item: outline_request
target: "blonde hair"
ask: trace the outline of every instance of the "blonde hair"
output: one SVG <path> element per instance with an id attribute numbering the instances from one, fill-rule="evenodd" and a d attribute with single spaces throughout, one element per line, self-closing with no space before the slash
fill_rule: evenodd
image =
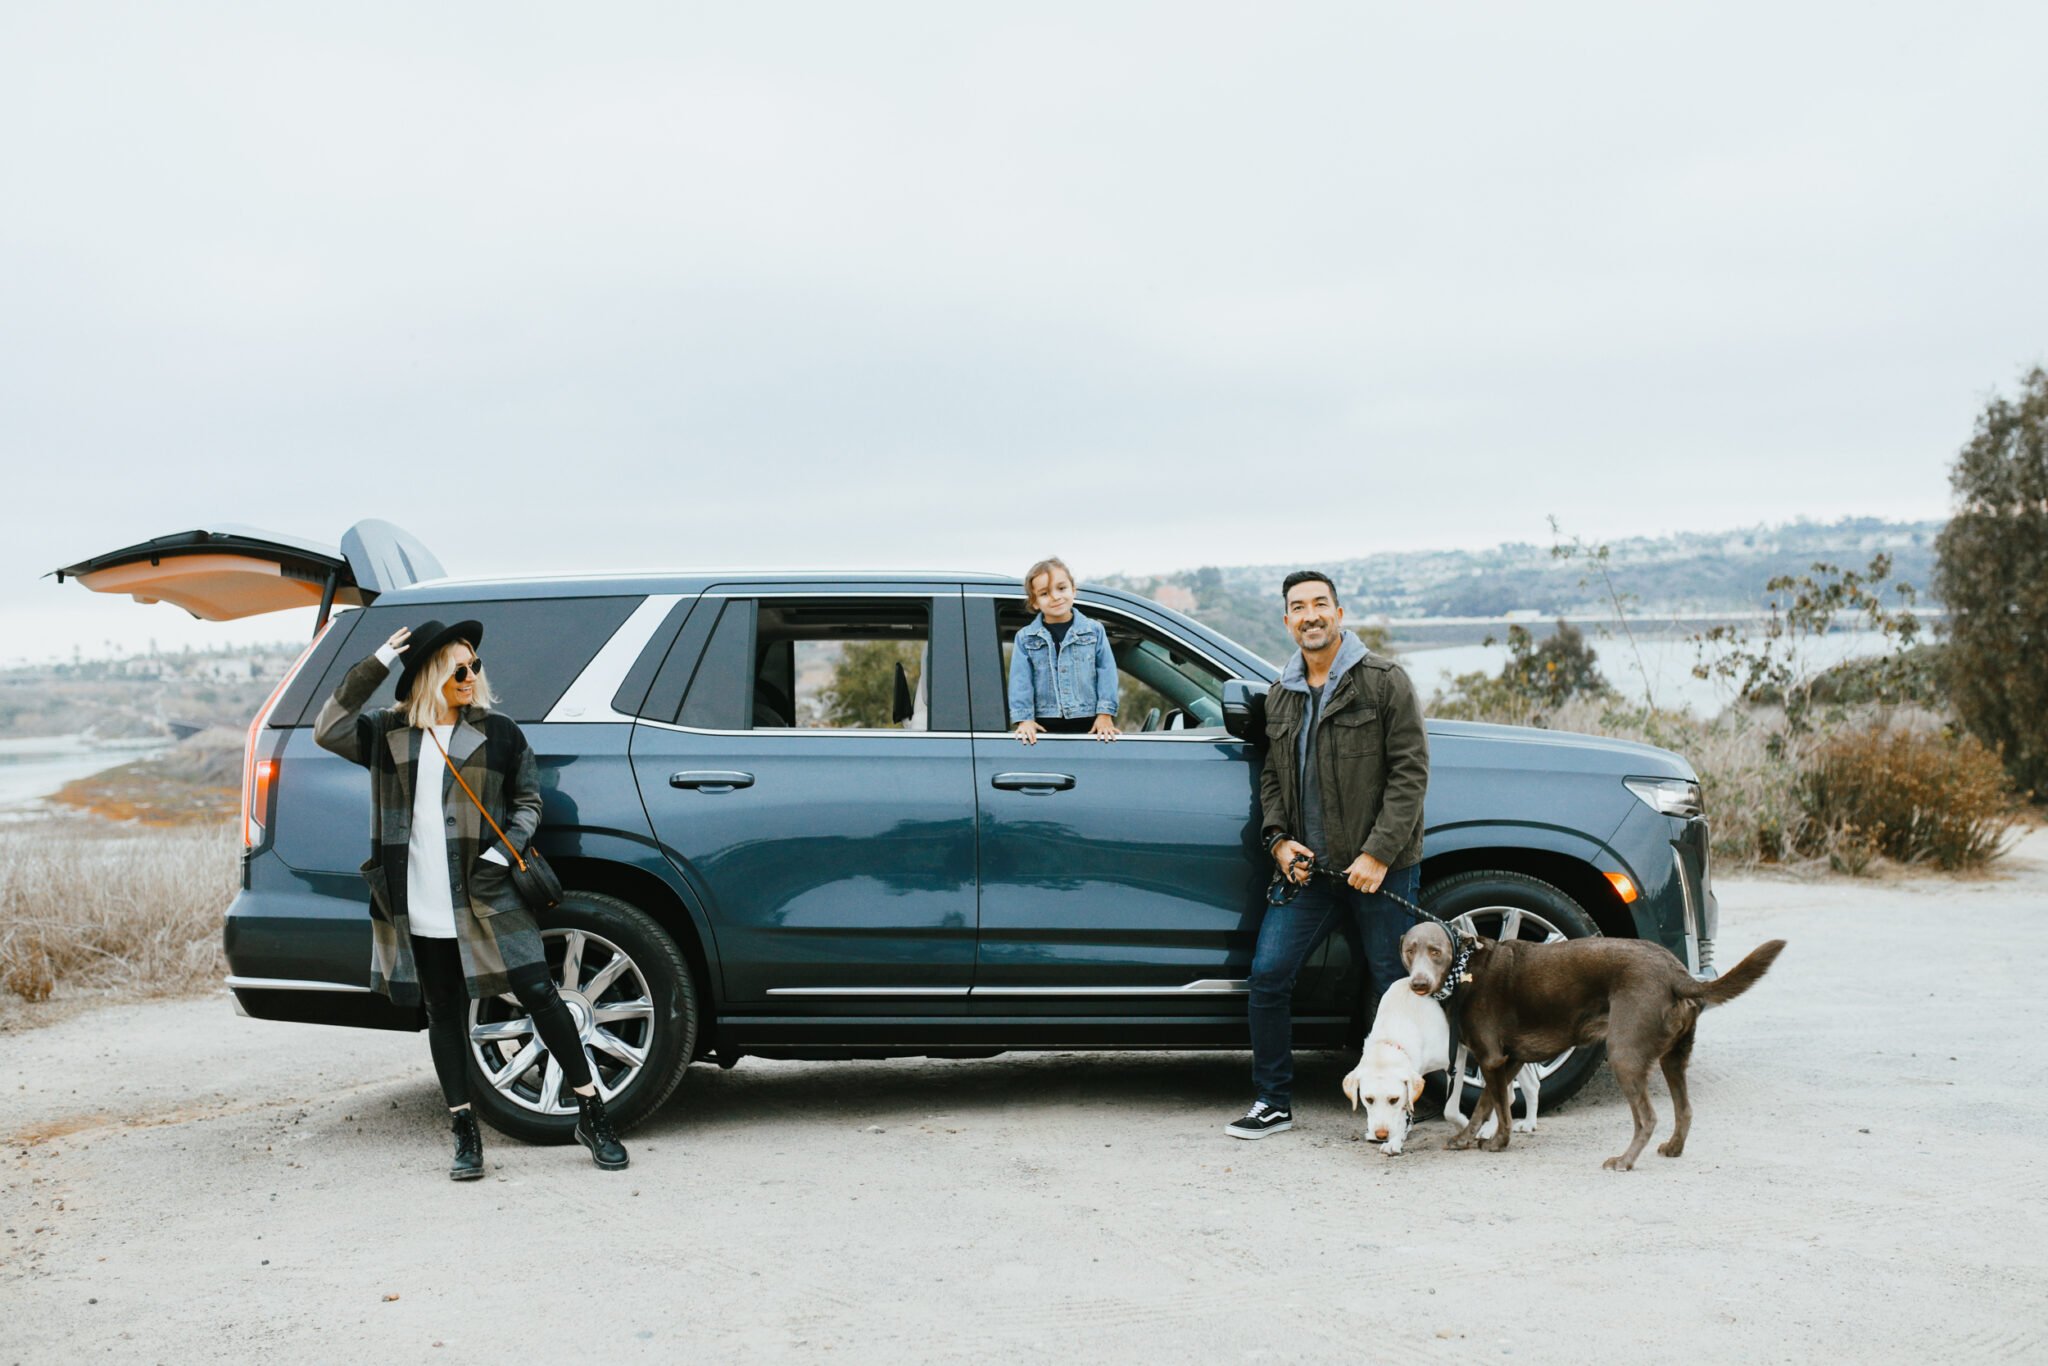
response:
<path id="1" fill-rule="evenodd" d="M 1063 560 L 1055 556 L 1043 559 L 1033 564 L 1023 577 L 1023 585 L 1027 600 L 1027 605 L 1034 611 L 1038 610 L 1037 595 L 1033 585 L 1039 576 L 1056 569 L 1066 574 L 1070 582 L 1074 581 L 1073 573 Z"/>
<path id="2" fill-rule="evenodd" d="M 475 657 L 475 647 L 467 640 L 456 640 L 445 645 L 415 674 L 410 692 L 402 710 L 408 725 L 424 730 L 440 723 L 443 703 L 442 690 L 456 668 L 455 651 L 466 647 Z M 472 672 L 475 682 L 472 705 L 488 708 L 496 699 L 479 667 Z"/>

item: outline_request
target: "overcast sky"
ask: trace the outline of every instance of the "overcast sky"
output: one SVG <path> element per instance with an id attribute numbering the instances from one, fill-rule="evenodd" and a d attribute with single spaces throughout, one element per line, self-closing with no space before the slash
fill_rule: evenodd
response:
<path id="1" fill-rule="evenodd" d="M 0 545 L 0 660 L 297 633 L 272 620 L 223 629 L 37 577 L 51 568 L 149 535 L 232 521 L 333 541 L 357 518 L 380 515 L 416 531 L 455 573 L 667 564 L 911 565 L 1010 570 L 1057 551 L 1083 575 L 1546 539 L 1546 513 L 1595 538 L 1848 515 L 1943 516 L 1948 463 L 1986 396 L 2048 357 L 2048 6 L 1875 4 L 1035 5 L 109 5 L 0 6 L 0 436 L 8 523 Z"/>

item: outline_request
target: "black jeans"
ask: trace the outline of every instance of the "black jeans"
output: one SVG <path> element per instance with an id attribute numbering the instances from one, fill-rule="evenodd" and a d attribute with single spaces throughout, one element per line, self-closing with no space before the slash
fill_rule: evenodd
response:
<path id="1" fill-rule="evenodd" d="M 1400 960 L 1400 940 L 1414 919 L 1386 897 L 1313 877 L 1288 905 L 1266 907 L 1250 973 L 1248 1010 L 1257 1098 L 1276 1108 L 1290 1107 L 1293 1072 L 1291 1040 L 1293 987 L 1310 954 L 1345 915 L 1355 918 L 1368 973 L 1369 1008 L 1405 971 Z M 1413 902 L 1419 898 L 1420 862 L 1387 873 L 1382 888 Z"/>
<path id="2" fill-rule="evenodd" d="M 450 1109 L 469 1103 L 465 1064 L 468 1050 L 468 992 L 457 943 L 452 939 L 413 936 L 412 944 L 428 1020 L 429 1045 L 438 1079 Z M 565 1083 L 572 1088 L 591 1084 L 592 1076 L 573 1020 L 544 963 L 532 963 L 510 970 L 508 976 L 514 996 L 531 1017 L 542 1042 L 562 1067 Z"/>

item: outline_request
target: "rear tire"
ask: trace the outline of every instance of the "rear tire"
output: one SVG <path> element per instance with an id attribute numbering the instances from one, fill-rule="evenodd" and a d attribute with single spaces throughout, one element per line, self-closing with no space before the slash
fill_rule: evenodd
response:
<path id="1" fill-rule="evenodd" d="M 676 941 L 651 916 L 622 900 L 598 893 L 570 890 L 540 924 L 551 973 L 578 1025 L 586 1055 L 617 1131 L 623 1133 L 656 1111 L 675 1091 L 695 1050 L 700 1015 L 693 978 Z M 501 1133 L 530 1143 L 571 1143 L 578 1118 L 573 1095 L 537 1035 L 521 1027 L 525 1012 L 505 996 L 470 1003 L 471 1041 L 467 1059 L 470 1092 L 478 1115 Z"/>
<path id="2" fill-rule="evenodd" d="M 1441 918 L 1489 938 L 1502 939 L 1504 930 L 1525 943 L 1596 937 L 1602 932 L 1583 908 L 1561 889 L 1527 874 L 1503 870 L 1480 870 L 1458 874 L 1424 888 L 1421 904 Z M 1544 1112 L 1575 1095 L 1593 1075 L 1605 1055 L 1604 1043 L 1570 1050 L 1538 1066 L 1541 1075 L 1540 1106 Z M 1468 1114 L 1480 1081 L 1476 1066 L 1467 1070 L 1466 1107 Z M 1458 1011 L 1452 998 L 1452 1059 L 1456 1060 Z"/>

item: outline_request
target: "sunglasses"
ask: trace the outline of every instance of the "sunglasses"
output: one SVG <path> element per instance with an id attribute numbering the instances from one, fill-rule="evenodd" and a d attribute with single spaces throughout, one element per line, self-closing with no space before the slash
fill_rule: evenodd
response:
<path id="1" fill-rule="evenodd" d="M 459 683 L 466 681 L 473 676 L 480 677 L 483 670 L 483 663 L 480 658 L 467 663 L 458 664 L 452 674 L 452 680 Z"/>

